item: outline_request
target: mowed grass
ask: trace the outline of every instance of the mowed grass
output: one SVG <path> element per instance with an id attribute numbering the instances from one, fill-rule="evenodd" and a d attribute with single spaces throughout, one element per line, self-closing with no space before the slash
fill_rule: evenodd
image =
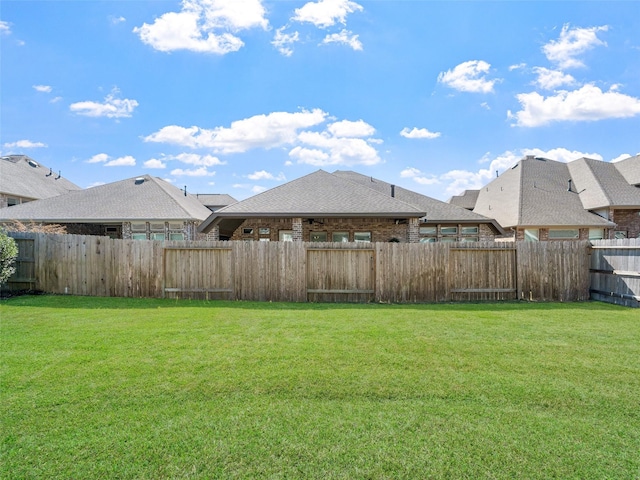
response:
<path id="1" fill-rule="evenodd" d="M 92 479 L 233 478 L 370 479 L 439 478 L 544 479 L 637 479 L 640 475 L 640 311 L 597 303 L 553 304 L 347 305 L 177 301 L 47 296 L 13 298 L 0 302 L 2 457 L 0 463 L 0 478 Z"/>

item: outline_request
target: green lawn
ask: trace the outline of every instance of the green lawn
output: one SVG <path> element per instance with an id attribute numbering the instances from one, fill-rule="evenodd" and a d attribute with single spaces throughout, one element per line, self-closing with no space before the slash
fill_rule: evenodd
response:
<path id="1" fill-rule="evenodd" d="M 400 479 L 404 478 L 577 479 L 639 479 L 640 471 L 640 311 L 598 303 L 558 304 L 347 305 L 169 301 L 53 296 L 18 297 L 0 302 L 1 364 L 1 478 L 127 479 L 202 478 Z"/>

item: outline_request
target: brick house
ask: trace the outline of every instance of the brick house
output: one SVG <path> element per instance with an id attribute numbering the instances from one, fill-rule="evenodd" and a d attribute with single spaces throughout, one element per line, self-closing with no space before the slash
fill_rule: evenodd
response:
<path id="1" fill-rule="evenodd" d="M 0 208 L 18 205 L 40 199 L 49 198 L 68 193 L 72 191 L 80 190 L 80 187 L 61 176 L 60 172 L 56 173 L 51 169 L 39 163 L 25 155 L 8 155 L 0 157 Z"/>
<path id="2" fill-rule="evenodd" d="M 640 156 L 631 157 L 620 162 L 613 163 L 584 158 L 567 163 L 531 156 L 527 156 L 478 191 L 473 211 L 496 219 L 508 233 L 508 239 L 536 241 L 555 240 L 623 238 L 637 238 L 640 234 Z M 471 190 L 460 196 L 452 198 L 450 202 L 460 205 L 468 203 L 475 195 Z"/>
<path id="3" fill-rule="evenodd" d="M 461 236 L 473 240 L 492 236 L 501 229 L 496 223 L 479 215 L 419 195 L 422 202 L 410 201 L 410 191 L 352 172 L 339 172 L 330 173 L 320 170 L 214 212 L 198 229 L 203 233 L 212 232 L 217 227 L 220 239 L 268 241 L 345 242 L 407 242 L 460 240 Z M 445 205 L 445 210 L 457 211 L 448 219 L 439 218 L 431 222 L 430 211 L 436 212 L 437 204 Z"/>
<path id="4" fill-rule="evenodd" d="M 197 232 L 198 225 L 211 214 L 211 210 L 202 204 L 197 198 L 158 178 L 147 175 L 80 190 L 75 190 L 65 194 L 43 200 L 38 200 L 0 209 L 0 222 L 8 222 L 14 220 L 47 224 L 59 224 L 65 227 L 68 234 L 100 235 L 128 239 L 177 240 L 190 240 L 199 238 Z"/>

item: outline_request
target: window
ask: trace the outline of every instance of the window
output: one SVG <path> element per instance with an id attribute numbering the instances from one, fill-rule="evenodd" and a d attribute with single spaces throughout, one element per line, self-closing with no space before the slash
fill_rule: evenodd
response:
<path id="1" fill-rule="evenodd" d="M 447 243 L 456 242 L 456 238 L 454 237 L 443 237 L 439 241 Z"/>
<path id="2" fill-rule="evenodd" d="M 479 238 L 477 237 L 464 237 L 460 240 L 463 242 L 478 242 L 479 240 Z"/>
<path id="3" fill-rule="evenodd" d="M 422 237 L 424 238 L 420 238 L 420 243 L 435 243 L 437 239 L 434 237 Z"/>
<path id="4" fill-rule="evenodd" d="M 12 206 L 17 205 L 20 203 L 18 199 L 16 198 L 8 197 L 7 202 L 7 206 Z"/>
<path id="5" fill-rule="evenodd" d="M 243 228 L 243 232 L 242 230 L 243 235 L 249 235 L 253 234 L 253 228 Z"/>
<path id="6" fill-rule="evenodd" d="M 183 228 L 183 224 L 181 223 L 169 223 L 169 229 L 172 230 L 182 230 Z"/>
<path id="7" fill-rule="evenodd" d="M 349 233 L 347 232 L 334 232 L 332 235 L 332 241 L 335 242 L 349 242 Z"/>
<path id="8" fill-rule="evenodd" d="M 461 229 L 461 233 L 464 235 L 477 235 L 479 231 L 479 227 L 477 226 L 470 226 L 468 227 L 462 227 Z"/>
<path id="9" fill-rule="evenodd" d="M 259 228 L 259 234 L 262 235 L 266 235 L 270 234 L 270 228 L 266 227 L 263 227 Z"/>
<path id="10" fill-rule="evenodd" d="M 436 235 L 437 233 L 437 227 L 433 226 L 430 226 L 426 227 L 420 227 L 418 232 L 422 235 Z"/>
<path id="11" fill-rule="evenodd" d="M 293 241 L 293 234 L 292 230 L 280 230 L 279 233 L 279 241 Z"/>
<path id="12" fill-rule="evenodd" d="M 310 241 L 313 242 L 327 242 L 327 233 L 325 232 L 311 232 L 310 235 Z"/>
<path id="13" fill-rule="evenodd" d="M 153 231 L 164 231 L 164 224 L 162 223 L 151 223 L 150 226 L 150 230 Z"/>
<path id="14" fill-rule="evenodd" d="M 106 236 L 107 236 L 114 239 L 118 239 L 120 235 L 119 228 L 117 227 L 105 227 L 105 232 Z"/>
<path id="15" fill-rule="evenodd" d="M 169 238 L 171 240 L 177 241 L 184 240 L 184 234 L 182 233 L 170 233 Z"/>
<path id="16" fill-rule="evenodd" d="M 537 229 L 525 229 L 524 232 L 524 240 L 527 241 L 539 241 L 539 230 Z"/>
<path id="17" fill-rule="evenodd" d="M 364 243 L 368 243 L 371 242 L 371 232 L 355 232 L 354 235 L 354 242 Z"/>
<path id="18" fill-rule="evenodd" d="M 133 233 L 131 238 L 134 240 L 146 240 L 147 238 L 145 233 Z"/>
<path id="19" fill-rule="evenodd" d="M 441 227 L 441 231 L 442 235 L 456 235 L 458 231 L 458 228 L 449 226 L 450 227 Z"/>
<path id="20" fill-rule="evenodd" d="M 549 229 L 549 239 L 579 239 L 579 229 Z"/>
<path id="21" fill-rule="evenodd" d="M 150 238 L 151 236 L 151 240 L 162 241 L 166 240 L 165 239 L 165 234 L 163 233 L 151 233 Z"/>
<path id="22" fill-rule="evenodd" d="M 627 231 L 615 231 L 614 234 L 614 238 L 617 239 L 626 239 L 627 237 Z"/>
<path id="23" fill-rule="evenodd" d="M 131 226 L 131 230 L 134 232 L 145 232 L 146 230 L 146 224 L 144 223 L 132 223 Z"/>
<path id="24" fill-rule="evenodd" d="M 604 239 L 604 229 L 592 228 L 590 229 L 589 230 L 589 240 L 600 240 Z"/>

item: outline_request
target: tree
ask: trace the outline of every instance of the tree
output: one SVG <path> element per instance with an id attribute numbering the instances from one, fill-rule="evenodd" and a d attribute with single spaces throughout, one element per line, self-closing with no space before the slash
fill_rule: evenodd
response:
<path id="1" fill-rule="evenodd" d="M 3 285 L 15 271 L 15 267 L 14 264 L 18 254 L 18 248 L 14 239 L 8 236 L 4 230 L 0 229 L 0 285 Z"/>

